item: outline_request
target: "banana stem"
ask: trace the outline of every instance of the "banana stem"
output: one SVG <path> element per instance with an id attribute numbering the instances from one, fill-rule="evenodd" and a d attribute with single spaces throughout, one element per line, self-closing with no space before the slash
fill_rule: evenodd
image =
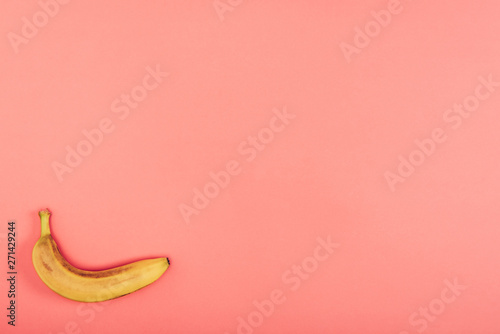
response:
<path id="1" fill-rule="evenodd" d="M 51 213 L 48 209 L 44 209 L 46 210 L 39 211 L 39 213 L 41 224 L 41 237 L 45 236 L 50 234 L 49 218 L 51 214 Z"/>

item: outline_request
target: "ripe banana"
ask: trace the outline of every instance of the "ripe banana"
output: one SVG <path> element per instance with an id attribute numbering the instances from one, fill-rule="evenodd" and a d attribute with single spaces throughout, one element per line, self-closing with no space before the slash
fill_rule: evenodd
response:
<path id="1" fill-rule="evenodd" d="M 46 209 L 39 212 L 41 223 L 41 236 L 33 248 L 32 258 L 34 267 L 39 276 L 46 285 L 55 292 L 62 296 L 72 300 L 84 302 L 98 302 L 116 298 L 131 293 L 152 283 L 162 275 L 170 265 L 169 258 L 159 258 L 142 260 L 111 269 L 99 271 L 90 271 L 78 269 L 70 264 L 60 253 L 56 243 L 51 235 L 49 223 L 50 211 Z"/>

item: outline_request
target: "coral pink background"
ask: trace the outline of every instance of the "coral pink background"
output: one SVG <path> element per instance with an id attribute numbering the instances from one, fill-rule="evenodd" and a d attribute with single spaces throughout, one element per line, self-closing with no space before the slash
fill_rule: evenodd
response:
<path id="1" fill-rule="evenodd" d="M 7 287 L 5 278 L 0 279 L 1 333 L 237 333 L 238 317 L 246 318 L 254 310 L 253 301 L 267 299 L 275 288 L 283 291 L 286 298 L 254 333 L 417 333 L 408 317 L 440 296 L 445 280 L 456 280 L 468 288 L 427 326 L 425 333 L 499 333 L 500 187 L 499 151 L 500 91 L 492 94 L 456 131 L 443 121 L 444 112 L 474 92 L 479 77 L 491 75 L 500 82 L 500 4 L 496 1 L 402 1 L 403 10 L 348 63 L 338 45 L 343 42 L 352 44 L 356 26 L 362 27 L 372 19 L 370 12 L 387 8 L 387 1 L 242 1 L 220 19 L 211 1 L 70 1 L 16 54 L 6 36 L 10 32 L 20 33 L 23 21 L 41 9 L 36 0 L 0 3 L 0 130 L 0 232 L 6 232 L 9 219 L 17 222 L 17 327 L 6 326 Z M 50 291 L 35 274 L 30 253 L 40 233 L 37 211 L 47 207 L 53 211 L 52 230 L 64 254 L 76 267 L 100 269 L 147 257 L 170 256 L 172 267 L 153 285 L 123 298 L 93 306 L 68 300 Z M 241 161 L 242 172 L 187 225 L 178 210 L 181 203 L 192 205 L 193 191 L 210 181 L 209 172 L 221 170 L 229 160 Z M 407 157 L 415 148 L 414 140 L 428 138 L 435 127 L 442 127 L 449 138 L 392 193 L 383 175 L 387 171 L 396 172 L 399 154 Z M 117 127 L 60 183 L 50 164 L 65 161 L 66 146 L 74 147 L 83 139 L 82 130 L 94 129 L 103 118 L 110 118 Z M 142 82 L 147 66 L 157 66 L 171 75 L 122 121 L 110 109 L 111 102 Z M 269 125 L 273 108 L 285 108 L 297 117 L 250 163 L 237 153 L 240 143 Z M 295 292 L 281 280 L 283 273 L 313 254 L 318 236 L 342 244 Z M 6 276 L 6 239 L 0 240 L 1 278 Z"/>

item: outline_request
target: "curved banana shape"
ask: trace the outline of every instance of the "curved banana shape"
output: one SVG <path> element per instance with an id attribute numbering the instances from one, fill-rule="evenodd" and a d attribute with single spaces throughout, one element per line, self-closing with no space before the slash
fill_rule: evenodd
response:
<path id="1" fill-rule="evenodd" d="M 41 236 L 34 247 L 32 255 L 33 264 L 38 275 L 47 286 L 55 292 L 62 296 L 72 300 L 84 302 L 98 302 L 116 298 L 131 293 L 152 283 L 162 275 L 170 265 L 168 258 L 159 258 L 142 260 L 111 269 L 99 271 L 88 271 L 79 269 L 71 265 L 60 253 L 57 245 L 51 235 L 49 223 L 50 211 L 46 209 L 39 212 L 41 223 Z"/>

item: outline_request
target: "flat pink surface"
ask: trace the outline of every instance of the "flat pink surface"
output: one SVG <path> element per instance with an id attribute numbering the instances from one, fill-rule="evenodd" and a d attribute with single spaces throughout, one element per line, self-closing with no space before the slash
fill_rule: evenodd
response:
<path id="1" fill-rule="evenodd" d="M 0 237 L 0 333 L 319 333 L 466 333 L 491 334 L 500 332 L 500 204 L 500 130 L 500 26 L 498 1 L 290 1 L 76 1 L 45 8 L 53 15 L 39 14 L 47 0 L 5 1 L 0 4 L 0 152 Z M 83 304 L 60 297 L 42 283 L 31 264 L 31 251 L 40 233 L 37 211 L 47 207 L 53 211 L 52 231 L 65 256 L 76 266 L 87 269 L 103 269 L 142 258 L 168 256 L 173 264 L 157 282 L 135 293 L 103 304 Z M 16 328 L 7 325 L 7 222 L 14 219 L 17 229 Z M 211 180 L 230 163 L 236 168 L 222 189 Z M 338 244 L 330 255 L 317 238 Z M 127 105 L 121 99 L 132 93 L 141 101 Z M 67 161 L 68 149 L 87 155 Z M 170 74 L 156 79 L 147 72 L 156 70 Z M 83 132 L 95 133 L 95 145 L 88 142 Z M 108 133 L 93 132 L 103 121 Z M 255 305 L 273 299 L 263 312 Z M 436 128 L 441 142 L 431 139 Z M 62 176 L 53 168 L 65 166 Z M 198 190 L 212 198 L 199 198 Z"/>

